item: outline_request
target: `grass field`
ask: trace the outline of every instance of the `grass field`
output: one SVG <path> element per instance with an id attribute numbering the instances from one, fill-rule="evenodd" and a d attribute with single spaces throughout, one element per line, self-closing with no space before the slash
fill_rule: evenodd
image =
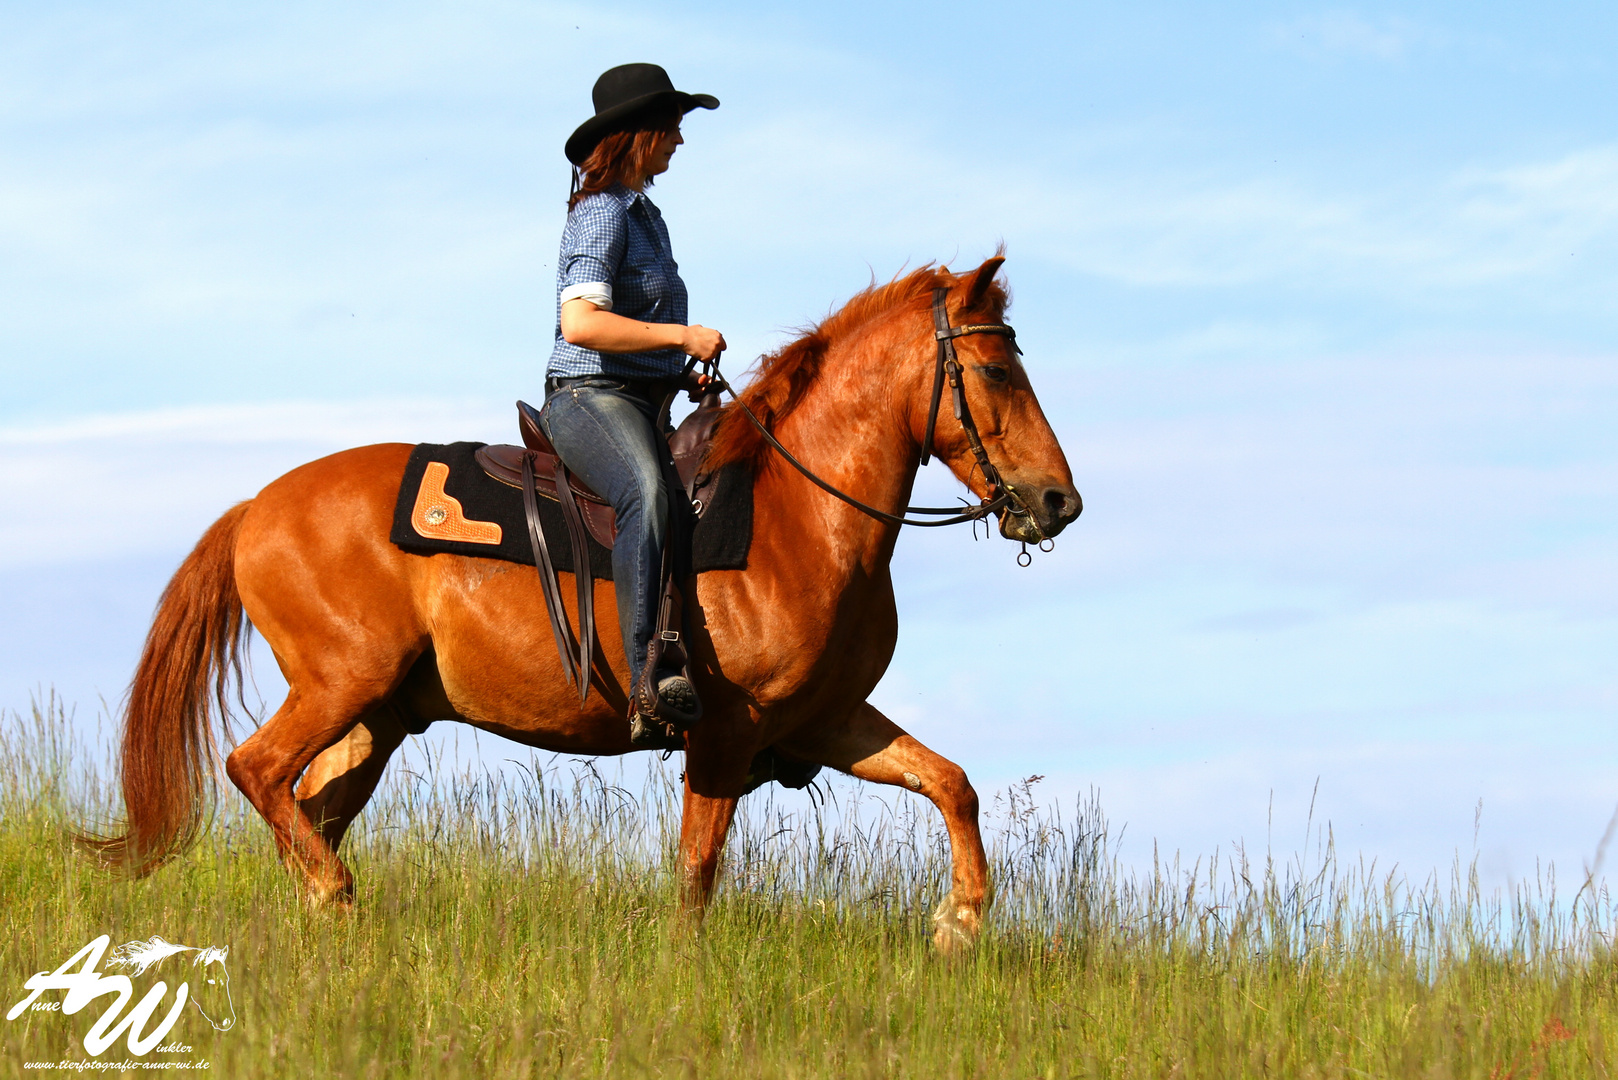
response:
<path id="1" fill-rule="evenodd" d="M 142 882 L 112 880 L 74 852 L 67 828 L 113 815 L 109 788 L 54 710 L 4 720 L 0 748 L 0 1010 L 22 999 L 27 976 L 59 965 L 94 936 L 226 945 L 237 1026 L 219 1034 L 188 1009 L 169 1037 L 194 1049 L 175 1057 L 208 1062 L 212 1076 L 1149 1077 L 1604 1077 L 1618 1047 L 1618 970 L 1609 944 L 1614 915 L 1604 894 L 1555 897 L 1551 883 L 1486 897 L 1464 864 L 1446 881 L 1409 883 L 1336 858 L 1328 830 L 1315 829 L 1310 857 L 1284 863 L 1225 857 L 1161 866 L 1150 876 L 1124 872 L 1097 808 L 1038 809 L 1032 784 L 985 800 L 998 895 L 985 936 L 969 957 L 945 962 L 931 954 L 929 912 L 944 893 L 948 864 L 937 814 L 922 800 L 902 795 L 892 810 L 847 780 L 821 781 L 823 800 L 812 812 L 770 813 L 765 791 L 750 797 L 730 846 L 718 897 L 700 933 L 675 919 L 669 843 L 677 822 L 678 757 L 642 791 L 624 792 L 581 764 L 525 776 L 393 772 L 344 847 L 360 886 L 353 913 L 303 908 L 273 855 L 267 829 L 231 792 L 199 847 Z M 0 1027 L 0 1073 L 36 1076 L 24 1062 L 88 1058 L 81 1043 L 100 1006 L 73 1015 L 28 1012 Z"/>

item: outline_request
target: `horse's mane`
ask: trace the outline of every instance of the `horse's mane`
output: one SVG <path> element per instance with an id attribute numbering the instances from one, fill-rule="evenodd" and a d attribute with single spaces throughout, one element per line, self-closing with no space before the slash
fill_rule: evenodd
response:
<path id="1" fill-rule="evenodd" d="M 779 420 L 790 414 L 817 379 L 830 346 L 873 319 L 900 307 L 913 306 L 919 313 L 930 304 L 933 289 L 952 286 L 958 278 L 946 268 L 929 264 L 880 286 L 874 283 L 783 347 L 760 358 L 753 370 L 754 376 L 738 396 L 772 432 Z M 712 471 L 732 462 L 748 462 L 756 471 L 769 460 L 770 449 L 755 426 L 732 403 L 725 408 L 703 463 L 704 471 Z M 991 289 L 996 302 L 1003 305 L 1005 296 L 997 282 Z"/>

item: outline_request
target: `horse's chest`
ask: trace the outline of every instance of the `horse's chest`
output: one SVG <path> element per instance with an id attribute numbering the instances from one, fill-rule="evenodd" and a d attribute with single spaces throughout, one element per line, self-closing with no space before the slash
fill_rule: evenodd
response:
<path id="1" fill-rule="evenodd" d="M 782 703 L 807 704 L 815 708 L 831 708 L 838 704 L 862 702 L 880 681 L 893 655 L 897 638 L 897 624 L 890 599 L 887 604 L 846 605 L 840 616 L 821 623 L 801 635 L 787 662 L 780 666 L 791 675 L 780 688 Z"/>

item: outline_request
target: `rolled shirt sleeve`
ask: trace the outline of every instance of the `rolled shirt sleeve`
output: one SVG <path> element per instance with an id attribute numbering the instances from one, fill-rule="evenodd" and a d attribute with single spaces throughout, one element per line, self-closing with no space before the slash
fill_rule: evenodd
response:
<path id="1" fill-rule="evenodd" d="M 562 306 L 572 300 L 579 299 L 588 301 L 600 310 L 611 311 L 613 307 L 612 287 L 609 282 L 586 282 L 564 287 L 561 292 L 559 302 Z"/>

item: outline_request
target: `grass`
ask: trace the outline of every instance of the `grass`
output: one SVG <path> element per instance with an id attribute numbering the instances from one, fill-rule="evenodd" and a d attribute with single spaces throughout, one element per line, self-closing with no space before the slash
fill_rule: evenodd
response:
<path id="1" fill-rule="evenodd" d="M 1471 868 L 1419 884 L 1339 859 L 1322 829 L 1307 860 L 1213 859 L 1126 873 L 1097 807 L 1037 808 L 1028 783 L 993 799 L 989 823 L 998 895 L 984 939 L 968 957 L 945 961 L 931 954 L 929 913 L 946 889 L 948 852 L 932 807 L 908 794 L 891 805 L 862 797 L 853 782 L 830 783 L 814 810 L 783 815 L 760 792 L 745 802 L 716 901 L 700 934 L 675 919 L 670 839 L 678 823 L 677 770 L 655 773 L 643 791 L 624 792 L 585 764 L 515 777 L 429 768 L 427 776 L 393 772 L 344 847 L 360 887 L 353 913 L 304 908 L 275 859 L 266 828 L 231 792 L 201 845 L 151 877 L 134 883 L 107 877 L 72 849 L 67 828 L 113 815 L 108 786 L 54 707 L 0 724 L 0 1010 L 21 999 L 26 976 L 56 966 L 96 935 L 226 945 L 238 1026 L 218 1034 L 189 1011 L 171 1033 L 219 1076 L 1144 1077 L 1604 1077 L 1618 1037 L 1618 973 L 1609 944 L 1614 913 L 1601 890 L 1558 901 L 1552 879 L 1503 895 L 1484 895 Z M 73 1016 L 32 1012 L 0 1025 L 0 1074 L 23 1075 L 24 1061 L 77 1059 L 99 1004 Z"/>

